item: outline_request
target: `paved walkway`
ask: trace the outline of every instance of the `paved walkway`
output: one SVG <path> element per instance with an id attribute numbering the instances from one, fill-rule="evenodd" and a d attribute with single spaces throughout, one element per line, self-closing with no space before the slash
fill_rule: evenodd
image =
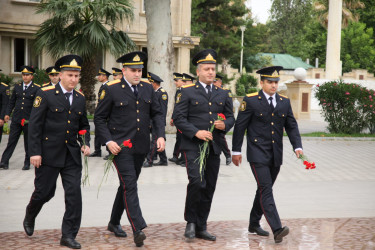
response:
<path id="1" fill-rule="evenodd" d="M 305 170 L 300 161 L 294 157 L 288 138 L 284 138 L 284 162 L 274 189 L 278 210 L 284 224 L 290 227 L 291 233 L 277 249 L 375 249 L 375 186 L 374 155 L 375 141 L 371 139 L 348 139 L 303 138 L 304 151 L 308 157 L 316 162 L 317 168 L 313 170 Z M 187 179 L 185 169 L 174 164 L 168 166 L 143 169 L 139 181 L 139 195 L 143 214 L 149 226 L 145 231 L 148 237 L 144 248 L 149 249 L 222 249 L 243 249 L 254 248 L 271 249 L 275 247 L 272 237 L 263 238 L 247 234 L 248 218 L 256 185 L 248 164 L 244 161 L 240 167 L 221 165 L 217 187 L 209 219 L 208 229 L 218 236 L 218 241 L 214 243 L 197 240 L 189 244 L 185 243 L 182 236 L 185 224 L 183 218 Z M 59 245 L 60 231 L 64 208 L 63 190 L 59 180 L 55 197 L 44 206 L 36 221 L 36 234 L 30 238 L 25 236 L 22 225 L 26 206 L 33 191 L 34 170 L 22 171 L 23 156 L 23 140 L 20 140 L 14 155 L 10 161 L 9 170 L 0 170 L 0 249 L 56 249 Z M 90 186 L 83 187 L 83 211 L 82 226 L 77 239 L 86 249 L 115 249 L 119 247 L 133 248 L 130 226 L 125 216 L 121 219 L 125 229 L 131 235 L 126 239 L 117 239 L 105 230 L 118 184 L 117 176 L 111 171 L 107 181 L 103 183 L 98 198 L 97 193 L 103 174 L 104 159 L 100 158 L 89 158 Z M 171 156 L 175 135 L 167 135 L 167 156 Z M 9 136 L 4 136 L 0 148 L 1 153 L 5 147 Z M 228 144 L 231 145 L 231 136 L 227 136 Z M 268 225 L 263 221 L 264 228 L 269 229 Z M 303 121 L 299 125 L 303 130 Z M 221 163 L 225 163 L 223 155 Z"/>

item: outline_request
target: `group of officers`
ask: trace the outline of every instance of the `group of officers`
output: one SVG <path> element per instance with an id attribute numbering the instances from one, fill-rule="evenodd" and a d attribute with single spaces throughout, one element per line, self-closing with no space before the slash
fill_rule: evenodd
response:
<path id="1" fill-rule="evenodd" d="M 219 172 L 220 162 L 220 155 L 224 147 L 225 134 L 234 126 L 232 156 L 233 163 L 238 167 L 242 160 L 241 152 L 244 135 L 247 131 L 247 158 L 257 184 L 257 188 L 249 222 L 249 232 L 262 236 L 269 236 L 269 232 L 265 231 L 260 225 L 261 216 L 264 215 L 273 232 L 275 242 L 279 244 L 289 232 L 288 226 L 282 227 L 273 196 L 272 187 L 280 170 L 282 162 L 282 136 L 285 128 L 297 157 L 303 154 L 302 145 L 297 123 L 293 115 L 289 99 L 277 93 L 280 67 L 268 67 L 257 71 L 261 76 L 260 84 L 262 89 L 257 93 L 250 94 L 244 97 L 237 119 L 234 118 L 231 92 L 217 85 L 216 63 L 217 53 L 210 48 L 197 53 L 191 61 L 197 68 L 197 82 L 186 84 L 178 83 L 185 75 L 175 73 L 174 77 L 177 89 L 174 110 L 170 123 L 176 126 L 179 143 L 172 159 L 183 163 L 187 170 L 188 180 L 184 217 L 187 222 L 184 235 L 187 239 L 200 238 L 206 240 L 215 241 L 216 237 L 207 231 L 207 222 Z M 24 131 L 26 157 L 25 166 L 32 164 L 35 168 L 35 189 L 27 206 L 23 224 L 26 234 L 30 236 L 34 233 L 35 220 L 43 205 L 54 196 L 57 178 L 60 173 L 65 193 L 66 210 L 63 218 L 60 244 L 77 250 L 82 247 L 75 239 L 80 228 L 82 210 L 81 183 L 82 166 L 81 153 L 86 156 L 90 155 L 90 127 L 87 119 L 84 95 L 75 89 L 79 80 L 82 62 L 82 58 L 76 55 L 68 55 L 59 59 L 49 73 L 57 78 L 48 85 L 41 88 L 32 83 L 33 68 L 25 66 L 22 72 L 23 83 L 16 85 L 10 103 L 15 98 L 13 107 L 9 104 L 3 120 L 8 122 L 11 111 L 15 105 L 25 111 L 29 110 L 29 115 L 13 113 L 11 130 Z M 98 104 L 94 115 L 95 131 L 95 150 L 91 156 L 101 155 L 100 146 L 105 144 L 108 152 L 115 155 L 113 162 L 118 174 L 119 184 L 107 229 L 117 237 L 127 237 L 127 233 L 121 227 L 120 220 L 125 210 L 132 230 L 134 242 L 137 247 L 143 246 L 146 236 L 143 230 L 147 225 L 142 215 L 138 196 L 137 181 L 145 161 L 151 165 L 154 152 L 163 152 L 165 148 L 166 104 L 169 95 L 159 86 L 163 79 L 152 73 L 148 73 L 148 81 L 141 81 L 142 73 L 147 56 L 143 52 L 137 51 L 126 54 L 116 60 L 123 65 L 122 69 L 113 69 L 113 75 L 119 78 L 108 82 L 108 71 L 100 70 L 98 80 L 102 83 L 98 95 Z M 206 155 L 204 172 L 201 176 L 199 161 L 201 145 L 209 141 L 209 149 Z M 11 154 L 3 152 L 2 167 L 7 163 Z M 130 139 L 133 147 L 123 147 L 121 143 Z M 28 120 L 28 124 L 20 125 L 20 118 Z M 218 114 L 224 114 L 225 120 L 218 119 Z M 83 130 L 87 131 L 84 137 L 78 134 Z M 161 162 L 166 161 L 165 153 L 160 158 Z M 4 94 L 9 97 L 9 87 Z M 152 132 L 152 139 L 150 144 L 150 127 Z M 12 147 L 8 141 L 7 149 Z M 208 131 L 214 125 L 213 132 Z M 29 131 L 25 134 L 25 126 Z M 179 152 L 183 158 L 177 157 Z"/>

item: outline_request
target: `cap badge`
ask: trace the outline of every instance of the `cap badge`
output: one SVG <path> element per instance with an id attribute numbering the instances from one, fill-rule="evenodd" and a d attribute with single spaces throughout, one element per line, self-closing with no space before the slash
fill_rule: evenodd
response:
<path id="1" fill-rule="evenodd" d="M 140 61 L 140 58 L 137 54 L 133 59 L 133 61 L 138 62 Z"/>
<path id="2" fill-rule="evenodd" d="M 214 59 L 212 55 L 210 54 L 208 54 L 205 59 L 208 60 L 212 60 L 213 62 Z"/>
<path id="3" fill-rule="evenodd" d="M 70 63 L 69 67 L 70 66 L 78 66 L 78 64 L 76 60 L 74 58 Z"/>
<path id="4" fill-rule="evenodd" d="M 272 74 L 273 77 L 278 77 L 278 72 L 275 70 Z"/>

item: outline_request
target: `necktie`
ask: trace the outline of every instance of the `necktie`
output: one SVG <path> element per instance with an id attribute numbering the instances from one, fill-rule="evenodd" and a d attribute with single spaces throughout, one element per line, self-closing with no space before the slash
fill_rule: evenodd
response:
<path id="1" fill-rule="evenodd" d="M 272 112 L 274 110 L 274 106 L 272 101 L 273 99 L 273 97 L 269 97 L 270 105 Z"/>
<path id="2" fill-rule="evenodd" d="M 211 96 L 211 85 L 206 85 L 206 86 L 208 97 L 209 99 Z"/>
<path id="3" fill-rule="evenodd" d="M 67 100 L 70 106 L 70 96 L 73 94 L 71 93 L 67 92 L 63 95 L 65 95 Z"/>
<path id="4" fill-rule="evenodd" d="M 137 97 L 138 96 L 138 92 L 137 87 L 136 85 L 132 85 L 132 87 L 134 91 L 133 91 L 135 96 Z"/>
<path id="5" fill-rule="evenodd" d="M 27 85 L 24 86 L 24 91 L 26 91 L 27 87 Z"/>

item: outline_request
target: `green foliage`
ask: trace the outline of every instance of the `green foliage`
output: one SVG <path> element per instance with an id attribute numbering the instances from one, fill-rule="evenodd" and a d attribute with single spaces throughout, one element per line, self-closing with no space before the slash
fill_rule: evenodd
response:
<path id="1" fill-rule="evenodd" d="M 375 94 L 374 90 L 369 90 L 356 84 L 351 84 L 333 81 L 332 82 L 328 82 L 320 86 L 318 85 L 315 96 L 318 100 L 322 108 L 324 118 L 328 123 L 328 129 L 330 133 L 344 133 L 349 134 L 360 133 L 366 128 L 370 129 L 370 133 L 375 133 Z"/>
<path id="2" fill-rule="evenodd" d="M 342 31 L 341 53 L 341 57 L 343 64 L 343 72 L 349 72 L 353 69 L 357 69 L 360 68 L 369 70 L 371 72 L 375 72 L 375 49 L 373 35 L 373 28 L 366 28 L 366 24 L 357 22 L 351 22 L 347 28 Z"/>
<path id="3" fill-rule="evenodd" d="M 363 23 L 365 23 L 367 28 L 374 28 L 375 26 L 375 4 L 374 0 L 361 0 L 361 1 L 365 6 L 364 8 L 356 10 L 360 18 L 359 21 Z M 375 32 L 373 35 L 373 39 L 375 39 Z"/>
<path id="4" fill-rule="evenodd" d="M 244 20 L 241 18 L 248 12 L 242 0 L 192 0 L 192 4 L 191 8 L 192 12 L 191 24 L 191 32 L 193 36 L 198 36 L 201 38 L 200 43 L 191 53 L 194 55 L 198 51 L 207 48 L 215 49 L 218 53 L 218 62 L 221 63 L 223 59 L 230 59 L 235 54 L 239 54 L 241 49 L 241 41 L 236 34 L 240 26 L 244 24 Z"/>
<path id="5" fill-rule="evenodd" d="M 42 86 L 44 83 L 48 83 L 50 80 L 45 70 L 41 69 L 35 69 L 35 73 L 34 75 L 33 82 L 38 84 Z"/>
<path id="6" fill-rule="evenodd" d="M 0 73 L 0 82 L 2 82 L 8 84 L 10 86 L 11 86 L 15 83 L 13 82 L 14 78 L 13 77 L 6 75 L 2 73 Z"/>
<path id="7" fill-rule="evenodd" d="M 236 92 L 237 96 L 245 96 L 245 95 L 250 93 L 257 92 L 258 91 L 256 87 L 257 87 L 257 79 L 251 75 L 247 74 L 243 74 L 237 79 L 236 84 Z"/>

